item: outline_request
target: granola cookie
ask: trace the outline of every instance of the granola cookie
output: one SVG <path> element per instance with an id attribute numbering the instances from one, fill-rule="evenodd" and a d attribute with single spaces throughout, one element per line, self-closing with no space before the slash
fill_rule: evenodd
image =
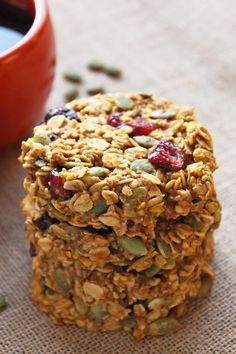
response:
<path id="1" fill-rule="evenodd" d="M 196 121 L 193 110 L 188 107 L 179 107 L 167 100 L 141 93 L 133 94 L 119 94 L 98 95 L 85 99 L 76 100 L 63 107 L 49 110 L 44 122 L 35 128 L 33 137 L 22 143 L 22 153 L 20 159 L 24 168 L 29 171 L 23 184 L 28 193 L 21 205 L 26 216 L 27 236 L 33 258 L 32 296 L 42 310 L 46 311 L 56 323 L 74 323 L 92 330 L 103 331 L 122 328 L 132 330 L 136 339 L 140 339 L 147 335 L 162 335 L 179 327 L 177 319 L 186 309 L 189 300 L 204 292 L 212 283 L 213 273 L 208 263 L 213 254 L 213 232 L 220 222 L 220 208 L 214 187 L 213 172 L 217 167 L 212 147 L 212 139 L 206 128 Z"/>

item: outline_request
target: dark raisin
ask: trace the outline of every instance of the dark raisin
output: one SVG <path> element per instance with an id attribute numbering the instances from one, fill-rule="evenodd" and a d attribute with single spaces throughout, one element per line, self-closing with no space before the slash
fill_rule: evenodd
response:
<path id="1" fill-rule="evenodd" d="M 119 128 L 123 126 L 123 124 L 120 119 L 120 118 L 123 114 L 123 112 L 117 112 L 112 114 L 108 117 L 107 122 L 107 124 L 113 127 L 115 127 Z"/>
<path id="2" fill-rule="evenodd" d="M 77 114 L 74 110 L 66 107 L 57 107 L 55 108 L 49 109 L 49 110 L 45 116 L 44 120 L 45 122 L 45 123 L 54 116 L 59 115 L 63 115 L 67 118 L 71 120 L 74 119 L 78 119 Z"/>
<path id="3" fill-rule="evenodd" d="M 60 138 L 59 136 L 54 134 L 50 134 L 49 137 L 52 142 L 53 142 Z"/>
<path id="4" fill-rule="evenodd" d="M 35 247 L 31 242 L 30 245 L 29 252 L 31 257 L 35 257 L 36 256 L 36 252 Z"/>
<path id="5" fill-rule="evenodd" d="M 96 229 L 91 226 L 89 226 L 85 228 L 90 232 L 97 234 L 106 235 L 104 234 L 108 234 L 114 231 L 112 229 L 111 227 L 104 226 L 104 227 L 100 229 Z"/>
<path id="6" fill-rule="evenodd" d="M 130 133 L 131 136 L 148 135 L 154 130 L 157 129 L 157 125 L 144 119 L 139 117 L 136 117 L 133 122 L 128 124 L 133 128 L 131 135 Z"/>
<path id="7" fill-rule="evenodd" d="M 166 140 L 161 140 L 157 145 L 154 151 L 150 152 L 148 155 L 148 160 L 156 167 L 164 170 L 165 171 L 170 171 L 174 172 L 184 168 L 186 167 L 186 156 L 184 150 L 178 146 Z"/>
<path id="8" fill-rule="evenodd" d="M 53 223 L 55 223 L 56 219 L 51 218 L 46 211 L 42 216 L 37 219 L 33 219 L 33 221 L 34 225 L 38 227 L 39 229 L 44 231 L 44 230 L 48 229 L 49 226 Z"/>
<path id="9" fill-rule="evenodd" d="M 133 227 L 134 225 L 134 221 L 132 220 L 128 220 L 127 223 L 127 228 L 129 229 Z"/>
<path id="10" fill-rule="evenodd" d="M 54 199 L 63 198 L 67 199 L 71 198 L 74 192 L 64 189 L 63 185 L 65 184 L 59 174 L 59 170 L 58 169 L 54 169 L 49 175 L 48 182 L 48 186 L 51 194 Z"/>

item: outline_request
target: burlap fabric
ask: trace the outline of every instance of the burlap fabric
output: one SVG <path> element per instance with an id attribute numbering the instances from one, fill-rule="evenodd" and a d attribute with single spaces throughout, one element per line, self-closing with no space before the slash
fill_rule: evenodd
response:
<path id="1" fill-rule="evenodd" d="M 155 0 L 102 0 L 98 1 L 90 0 L 50 0 L 55 27 L 58 44 L 58 68 L 57 77 L 49 104 L 51 106 L 60 104 L 65 86 L 60 77 L 63 70 L 71 67 L 83 72 L 86 85 L 103 83 L 107 91 L 130 90 L 135 91 L 139 90 L 148 91 L 173 99 L 177 104 L 190 104 L 197 108 L 198 117 L 210 130 L 215 140 L 215 151 L 220 167 L 215 176 L 219 198 L 223 207 L 223 220 L 220 228 L 216 233 L 216 255 L 213 263 L 216 274 L 216 280 L 211 297 L 193 305 L 192 312 L 185 317 L 182 330 L 175 334 L 164 338 L 149 338 L 138 344 L 133 343 L 129 334 L 118 332 L 107 334 L 91 334 L 72 326 L 64 326 L 58 327 L 52 324 L 45 315 L 39 312 L 27 296 L 31 273 L 31 261 L 24 240 L 24 226 L 19 204 L 24 194 L 22 187 L 23 172 L 16 158 L 19 153 L 19 145 L 1 153 L 0 195 L 0 291 L 8 294 L 9 306 L 0 316 L 0 354 L 21 354 L 25 353 L 44 354 L 100 353 L 107 354 L 151 353 L 170 354 L 227 354 L 236 352 L 236 331 L 235 327 L 236 309 L 236 220 L 235 216 L 236 196 L 235 178 L 236 170 L 236 149 L 235 145 L 236 127 L 235 83 L 236 79 L 236 48 L 235 44 L 236 28 L 236 5 L 234 0 Z M 124 68 L 124 78 L 120 81 L 112 81 L 101 75 L 87 73 L 83 67 L 90 58 L 98 58 Z"/>

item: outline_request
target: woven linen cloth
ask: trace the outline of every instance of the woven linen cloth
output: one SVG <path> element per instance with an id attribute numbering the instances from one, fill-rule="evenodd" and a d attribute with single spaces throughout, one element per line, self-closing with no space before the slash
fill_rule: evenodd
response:
<path id="1" fill-rule="evenodd" d="M 216 279 L 211 296 L 192 305 L 192 310 L 182 320 L 183 327 L 178 333 L 165 337 L 150 337 L 139 343 L 133 343 L 130 333 L 116 332 L 103 334 L 89 333 L 74 326 L 57 326 L 52 324 L 45 314 L 41 313 L 30 300 L 28 295 L 31 273 L 31 260 L 24 239 L 24 220 L 18 205 L 24 194 L 22 183 L 24 173 L 16 159 L 19 154 L 19 145 L 0 152 L 0 292 L 7 293 L 9 305 L 7 309 L 0 314 L 0 354 L 72 354 L 76 353 L 87 354 L 93 353 L 110 354 L 158 354 L 225 354 L 236 353 L 236 216 L 236 105 L 235 101 L 236 85 L 236 5 L 235 0 L 105 0 L 49 0 L 57 39 L 58 57 L 57 77 L 47 106 L 57 106 L 63 102 L 63 92 L 69 85 L 63 82 L 62 75 L 63 71 L 71 68 L 83 73 L 84 83 L 81 94 L 85 94 L 85 87 L 103 84 L 107 91 L 146 91 L 169 98 L 179 105 L 188 104 L 196 107 L 197 118 L 209 129 L 213 136 L 215 152 L 220 167 L 215 174 L 216 186 L 223 210 L 222 226 L 215 232 L 216 250 L 213 264 L 216 275 Z M 122 68 L 124 73 L 122 80 L 112 80 L 101 74 L 88 73 L 85 68 L 87 62 L 95 58 L 100 59 L 107 63 L 117 65 Z M 19 115 L 19 119 L 25 119 Z"/>

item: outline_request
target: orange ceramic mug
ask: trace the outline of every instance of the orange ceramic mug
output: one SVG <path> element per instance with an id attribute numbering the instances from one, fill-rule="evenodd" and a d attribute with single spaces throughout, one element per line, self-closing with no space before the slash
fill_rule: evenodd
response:
<path id="1" fill-rule="evenodd" d="M 17 141 L 29 130 L 42 113 L 47 98 L 50 91 L 54 75 L 55 61 L 55 48 L 53 32 L 47 4 L 45 0 L 0 0 L 11 5 L 16 6 L 25 11 L 30 13 L 33 18 L 33 23 L 29 30 L 21 40 L 12 47 L 5 51 L 0 53 L 0 148 Z"/>

